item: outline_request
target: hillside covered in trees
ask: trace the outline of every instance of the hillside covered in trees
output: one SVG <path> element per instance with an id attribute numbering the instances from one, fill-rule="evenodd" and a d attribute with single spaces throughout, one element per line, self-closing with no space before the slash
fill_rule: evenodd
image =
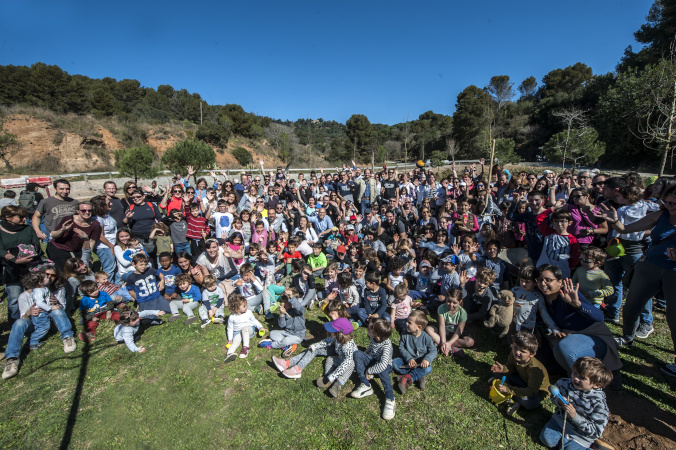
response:
<path id="1" fill-rule="evenodd" d="M 451 115 L 427 111 L 414 120 L 392 125 L 370 123 L 366 116 L 354 113 L 345 124 L 321 119 L 299 119 L 294 122 L 259 116 L 236 104 L 211 105 L 198 94 L 164 84 L 154 88 L 142 86 L 138 80 L 93 79 L 83 75 L 70 75 L 57 66 L 36 63 L 31 66 L 0 66 L 0 121 L 25 108 L 51 112 L 51 120 L 72 123 L 77 121 L 65 117 L 84 117 L 92 121 L 116 121 L 113 133 L 123 148 L 149 144 L 148 129 L 180 129 L 182 136 L 203 141 L 220 153 L 233 151 L 233 141 L 274 153 L 274 160 L 297 165 L 345 162 L 353 159 L 364 162 L 398 159 L 403 160 L 431 159 L 434 164 L 446 159 L 478 158 L 486 155 L 495 139 L 497 158 L 502 162 L 533 160 L 540 154 L 551 161 L 585 165 L 601 164 L 606 167 L 655 169 L 666 163 L 666 171 L 673 173 L 672 130 L 676 116 L 675 94 L 676 68 L 674 44 L 676 35 L 676 0 L 656 0 L 644 23 L 634 36 L 642 50 L 635 52 L 630 45 L 613 73 L 596 74 L 583 62 L 552 70 L 539 80 L 532 76 L 522 80 L 513 80 L 507 75 L 497 75 L 468 86 L 459 93 Z M 6 130 L 0 137 L 0 157 L 7 163 L 22 143 Z M 90 138 L 96 141 L 100 133 L 89 127 Z"/>

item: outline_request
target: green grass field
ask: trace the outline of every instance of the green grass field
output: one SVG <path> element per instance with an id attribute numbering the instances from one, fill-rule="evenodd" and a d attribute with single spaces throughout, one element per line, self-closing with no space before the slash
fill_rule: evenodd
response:
<path id="1" fill-rule="evenodd" d="M 413 387 L 404 397 L 396 391 L 396 418 L 389 422 L 379 419 L 384 398 L 379 382 L 374 382 L 376 395 L 358 400 L 346 396 L 355 386 L 350 381 L 335 400 L 314 385 L 314 380 L 320 376 L 324 360 L 313 361 L 300 380 L 285 380 L 269 362 L 273 352 L 255 347 L 247 358 L 225 366 L 225 325 L 187 326 L 181 321 L 149 328 L 139 340 L 149 349 L 146 354 L 133 354 L 113 340 L 111 321 L 100 325 L 97 340 L 88 346 L 78 341 L 77 352 L 65 355 L 58 335 L 51 335 L 42 349 L 29 353 L 26 346 L 19 375 L 0 384 L 0 448 L 199 448 L 268 447 L 299 448 L 391 447 L 400 448 L 537 448 L 539 431 L 548 420 L 554 407 L 547 401 L 545 407 L 528 413 L 521 410 L 511 419 L 488 401 L 489 367 L 495 359 L 506 361 L 507 347 L 486 330 L 472 330 L 479 345 L 462 359 L 436 358 L 425 392 Z M 656 334 L 624 354 L 626 398 L 642 397 L 662 410 L 676 423 L 675 385 L 660 374 L 659 366 L 671 357 L 671 343 L 662 312 L 656 312 Z M 308 314 L 309 343 L 325 336 L 322 316 L 316 310 Z M 4 328 L 0 344 L 4 348 L 7 339 L 6 308 L 2 304 L 0 318 Z M 357 330 L 357 343 L 362 347 L 368 344 L 365 328 Z M 392 337 L 396 346 L 399 335 Z"/>

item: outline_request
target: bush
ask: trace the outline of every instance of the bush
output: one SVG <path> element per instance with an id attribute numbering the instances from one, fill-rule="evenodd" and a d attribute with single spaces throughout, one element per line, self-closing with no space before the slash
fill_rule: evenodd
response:
<path id="1" fill-rule="evenodd" d="M 136 184 L 139 178 L 154 178 L 159 172 L 157 167 L 153 165 L 156 158 L 154 150 L 147 146 L 136 147 L 118 150 L 115 151 L 115 165 L 123 176 L 133 177 Z"/>
<path id="2" fill-rule="evenodd" d="M 221 124 L 209 121 L 200 126 L 195 134 L 195 137 L 200 140 L 220 148 L 224 148 L 227 144 L 230 134 Z"/>
<path id="3" fill-rule="evenodd" d="M 213 148 L 204 142 L 199 140 L 186 139 L 175 144 L 175 146 L 168 149 L 162 158 L 162 162 L 174 173 L 185 173 L 188 166 L 192 166 L 196 174 L 211 167 L 215 164 L 215 160 L 216 156 Z"/>
<path id="4" fill-rule="evenodd" d="M 238 147 L 232 150 L 233 155 L 237 160 L 240 165 L 245 166 L 254 162 L 253 156 L 249 151 L 242 147 Z"/>

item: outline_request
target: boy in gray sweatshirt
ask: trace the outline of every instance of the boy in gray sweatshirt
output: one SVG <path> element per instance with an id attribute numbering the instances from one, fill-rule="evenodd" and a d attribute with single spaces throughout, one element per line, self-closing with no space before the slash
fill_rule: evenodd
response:
<path id="1" fill-rule="evenodd" d="M 395 372 L 401 374 L 398 378 L 398 386 L 402 394 L 405 394 L 407 387 L 419 380 L 421 390 L 425 389 L 426 383 L 426 375 L 432 372 L 431 363 L 437 356 L 437 349 L 436 345 L 432 339 L 424 330 L 428 323 L 425 313 L 419 310 L 413 310 L 406 321 L 407 333 L 403 334 L 400 341 L 399 350 L 402 358 L 393 359 L 393 368 Z"/>
<path id="2" fill-rule="evenodd" d="M 561 439 L 566 448 L 589 448 L 594 441 L 600 438 L 608 421 L 609 413 L 605 394 L 602 389 L 612 381 L 613 375 L 603 364 L 599 359 L 588 357 L 581 357 L 574 363 L 571 378 L 563 378 L 556 383 L 562 397 L 567 400 L 567 406 L 557 397 L 552 397 L 552 401 L 556 406 L 554 414 L 540 434 L 540 440 L 549 448 L 561 446 Z M 567 414 L 567 419 L 564 433 L 563 429 L 564 419 Z"/>
<path id="3" fill-rule="evenodd" d="M 305 337 L 306 330 L 305 319 L 305 308 L 297 298 L 282 293 L 280 300 L 278 324 L 281 330 L 272 330 L 270 333 L 270 338 L 260 342 L 259 346 L 262 348 L 273 349 L 283 349 L 282 358 L 288 358 L 294 352 Z"/>

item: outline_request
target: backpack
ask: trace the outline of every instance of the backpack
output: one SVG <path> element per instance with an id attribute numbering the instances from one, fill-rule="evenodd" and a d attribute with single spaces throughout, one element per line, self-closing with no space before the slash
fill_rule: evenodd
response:
<path id="1" fill-rule="evenodd" d="M 20 194 L 18 202 L 20 206 L 26 209 L 29 213 L 33 213 L 36 209 L 35 202 L 35 193 L 24 190 Z"/>

